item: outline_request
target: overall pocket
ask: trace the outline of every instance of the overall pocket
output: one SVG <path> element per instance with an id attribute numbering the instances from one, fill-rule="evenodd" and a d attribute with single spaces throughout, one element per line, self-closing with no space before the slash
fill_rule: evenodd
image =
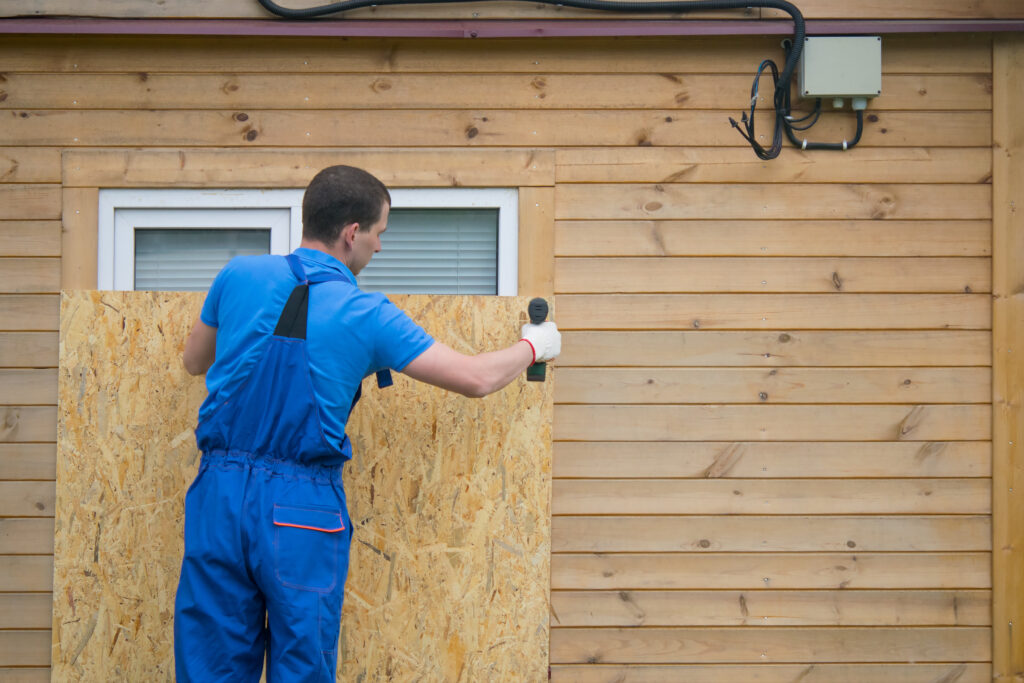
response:
<path id="1" fill-rule="evenodd" d="M 342 511 L 312 506 L 288 506 L 275 504 L 273 511 L 275 566 L 275 574 L 283 586 L 318 592 L 329 592 L 335 588 L 338 576 L 339 543 L 346 528 Z"/>

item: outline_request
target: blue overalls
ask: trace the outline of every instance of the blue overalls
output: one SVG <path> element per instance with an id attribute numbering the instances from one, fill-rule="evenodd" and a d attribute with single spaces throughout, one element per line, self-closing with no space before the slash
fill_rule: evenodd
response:
<path id="1" fill-rule="evenodd" d="M 197 442 L 203 454 L 197 476 L 187 492 L 185 506 L 185 551 L 174 611 L 175 661 L 178 681 L 258 681 L 267 652 L 267 683 L 289 683 L 297 681 L 335 682 L 342 600 L 352 532 L 342 485 L 342 464 L 352 456 L 347 436 L 340 450 L 325 439 L 312 384 L 305 341 L 309 286 L 343 277 L 327 273 L 308 280 L 297 256 L 286 257 L 299 283 L 293 290 L 262 356 L 236 396 L 226 399 L 196 430 Z M 378 372 L 378 382 L 384 386 L 390 377 Z"/>

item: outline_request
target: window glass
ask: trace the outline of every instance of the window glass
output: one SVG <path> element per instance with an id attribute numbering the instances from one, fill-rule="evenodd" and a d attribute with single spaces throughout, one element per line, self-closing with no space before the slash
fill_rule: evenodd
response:
<path id="1" fill-rule="evenodd" d="M 270 230 L 213 228 L 205 229 L 145 228 L 135 230 L 135 266 L 134 281 L 136 290 L 204 291 L 209 288 L 218 272 L 231 258 L 241 255 L 270 254 Z"/>

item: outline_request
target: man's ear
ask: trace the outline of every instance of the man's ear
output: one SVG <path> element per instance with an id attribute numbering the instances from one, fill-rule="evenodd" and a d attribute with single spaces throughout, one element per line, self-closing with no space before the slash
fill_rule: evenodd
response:
<path id="1" fill-rule="evenodd" d="M 359 229 L 359 222 L 354 222 L 342 227 L 341 236 L 347 246 L 350 247 L 353 245 L 355 236 Z"/>

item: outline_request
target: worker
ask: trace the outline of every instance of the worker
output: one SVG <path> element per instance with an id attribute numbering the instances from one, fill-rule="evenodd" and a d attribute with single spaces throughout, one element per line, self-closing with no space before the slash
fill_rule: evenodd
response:
<path id="1" fill-rule="evenodd" d="M 524 324 L 520 341 L 504 349 L 466 356 L 435 340 L 383 295 L 359 290 L 355 277 L 380 250 L 391 204 L 385 184 L 367 172 L 349 166 L 331 166 L 314 176 L 303 198 L 303 235 L 300 247 L 287 257 L 267 255 L 233 258 L 216 277 L 186 343 L 182 360 L 188 373 L 205 376 L 209 395 L 200 408 L 196 437 L 202 455 L 197 475 L 186 495 L 183 564 L 175 602 L 174 646 L 177 681 L 258 681 L 266 657 L 267 683 L 334 682 L 341 611 L 352 530 L 342 486 L 342 466 L 353 454 L 344 428 L 365 376 L 393 369 L 415 379 L 474 398 L 502 389 L 534 363 L 552 360 L 560 353 L 561 339 L 555 323 Z"/>

